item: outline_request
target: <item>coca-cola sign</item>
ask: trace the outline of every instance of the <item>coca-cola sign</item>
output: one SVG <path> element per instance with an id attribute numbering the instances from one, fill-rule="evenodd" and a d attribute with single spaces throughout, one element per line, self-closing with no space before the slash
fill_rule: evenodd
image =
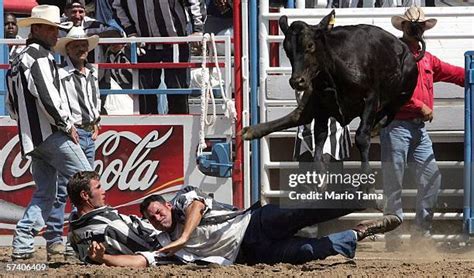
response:
<path id="1" fill-rule="evenodd" d="M 107 192 L 107 204 L 118 207 L 122 213 L 138 214 L 136 203 L 146 195 L 152 192 L 159 192 L 163 190 L 182 185 L 184 177 L 184 126 L 179 124 L 168 124 L 164 125 L 103 125 L 96 141 L 96 147 L 95 170 L 101 175 L 101 184 Z M 0 168 L 2 172 L 0 180 L 0 199 L 17 206 L 26 207 L 35 188 L 30 171 L 30 159 L 21 157 L 16 126 L 0 126 Z"/>

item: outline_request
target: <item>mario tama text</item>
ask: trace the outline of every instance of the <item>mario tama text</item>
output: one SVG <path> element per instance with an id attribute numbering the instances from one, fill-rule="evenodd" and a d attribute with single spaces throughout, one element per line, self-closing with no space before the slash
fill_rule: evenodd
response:
<path id="1" fill-rule="evenodd" d="M 375 185 L 377 181 L 378 172 L 366 173 L 361 173 L 354 169 L 346 171 L 338 169 L 329 168 L 323 172 L 319 172 L 309 167 L 302 167 L 298 169 L 285 169 L 280 171 L 280 189 L 282 193 L 279 200 L 282 207 L 301 208 L 353 208 L 376 207 L 376 204 L 383 201 L 383 193 L 375 193 Z"/>

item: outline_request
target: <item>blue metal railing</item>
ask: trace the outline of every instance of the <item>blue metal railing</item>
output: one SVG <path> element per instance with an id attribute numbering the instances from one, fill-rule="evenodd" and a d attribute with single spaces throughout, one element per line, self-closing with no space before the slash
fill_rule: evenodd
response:
<path id="1" fill-rule="evenodd" d="M 470 235 L 474 233 L 474 182 L 473 175 L 474 173 L 472 165 L 473 165 L 474 149 L 472 148 L 473 142 L 472 129 L 472 125 L 474 121 L 474 115 L 471 110 L 474 106 L 474 98 L 471 94 L 474 92 L 474 51 L 469 51 L 465 53 L 465 68 L 466 72 L 465 85 L 465 135 L 464 142 L 465 146 L 464 153 L 464 207 L 463 211 L 464 221 L 464 231 Z"/>

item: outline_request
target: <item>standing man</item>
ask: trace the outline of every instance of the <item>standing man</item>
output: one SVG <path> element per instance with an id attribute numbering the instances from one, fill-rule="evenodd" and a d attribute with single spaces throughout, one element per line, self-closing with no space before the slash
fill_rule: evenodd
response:
<path id="1" fill-rule="evenodd" d="M 6 39 L 21 39 L 21 38 L 18 34 L 18 29 L 16 16 L 11 13 L 6 13 L 4 16 L 4 35 Z M 9 61 L 13 61 L 15 58 L 23 50 L 24 46 L 16 45 L 10 45 L 9 48 L 10 49 L 9 54 Z"/>
<path id="2" fill-rule="evenodd" d="M 40 5 L 33 8 L 30 17 L 19 21 L 17 26 L 24 27 L 31 26 L 30 37 L 27 41 L 26 49 L 12 62 L 11 69 L 7 74 L 8 97 L 6 101 L 11 118 L 17 121 L 22 156 L 31 156 L 31 170 L 36 189 L 22 219 L 18 222 L 14 233 L 12 259 L 28 259 L 32 257 L 35 251 L 34 244 L 34 238 L 45 225 L 45 221 L 49 216 L 57 196 L 57 177 L 58 173 L 68 178 L 79 171 L 92 169 L 78 143 L 78 134 L 70 115 L 68 103 L 62 102 L 61 89 L 57 67 L 51 51 L 57 41 L 59 27 L 70 28 L 71 24 L 60 24 L 60 15 L 58 6 Z M 62 244 L 55 239 L 47 239 L 47 255 L 54 255 L 61 254 L 64 250 Z"/>
<path id="3" fill-rule="evenodd" d="M 415 228 L 412 235 L 413 243 L 430 237 L 433 212 L 436 204 L 441 183 L 441 174 L 436 162 L 432 146 L 432 142 L 425 127 L 425 122 L 433 120 L 433 83 L 441 81 L 464 86 L 465 73 L 463 68 L 451 65 L 440 60 L 429 52 L 425 52 L 424 57 L 417 62 L 418 70 L 418 81 L 412 97 L 400 110 L 390 124 L 381 131 L 381 154 L 385 201 L 384 214 L 390 214 L 398 216 L 401 224 L 403 216 L 401 197 L 405 168 L 407 164 L 414 169 L 417 190 Z M 421 8 L 412 6 L 407 10 L 403 16 L 394 16 L 391 20 L 393 27 L 404 32 L 402 39 L 409 47 L 414 56 L 418 57 L 421 50 L 419 40 L 425 31 L 434 27 L 437 22 L 437 19 L 426 19 Z M 401 243 L 399 237 L 388 237 L 386 243 L 387 250 L 397 250 Z"/>
<path id="4" fill-rule="evenodd" d="M 79 139 L 79 145 L 86 157 L 92 170 L 94 166 L 95 150 L 95 141 L 98 135 L 99 129 L 101 100 L 99 93 L 97 71 L 92 65 L 87 62 L 87 58 L 88 52 L 95 48 L 98 44 L 99 38 L 97 35 L 87 37 L 82 27 L 72 27 L 66 37 L 59 39 L 54 49 L 58 53 L 65 57 L 62 65 L 59 69 L 59 77 L 61 84 L 62 96 L 66 98 L 62 101 L 68 104 L 71 116 L 71 121 L 76 128 Z M 61 243 L 62 239 L 64 220 L 64 211 L 67 200 L 67 188 L 68 177 L 59 172 L 58 181 L 57 197 L 50 215 L 46 223 L 47 227 L 44 237 L 55 244 Z M 73 255 L 67 253 L 64 255 Z"/>
<path id="5" fill-rule="evenodd" d="M 190 0 L 184 1 L 174 0 L 166 1 L 154 0 L 146 1 L 124 0 L 113 0 L 112 7 L 114 10 L 114 16 L 129 37 L 165 37 L 188 36 L 187 23 L 186 6 L 189 6 L 193 34 L 202 34 L 206 16 L 206 10 L 204 1 L 198 0 Z M 138 62 L 173 62 L 173 50 L 172 45 L 166 44 L 151 44 L 146 46 L 146 53 L 138 58 Z M 165 81 L 167 88 L 189 88 L 189 69 L 165 69 Z M 160 86 L 161 78 L 161 69 L 144 69 L 139 72 L 141 85 L 145 89 L 156 89 Z M 188 102 L 188 95 L 167 95 L 170 114 L 185 114 L 189 113 Z M 140 114 L 158 114 L 157 95 L 140 95 Z M 188 44 L 179 44 L 179 62 L 189 62 L 190 54 L 190 49 Z"/>

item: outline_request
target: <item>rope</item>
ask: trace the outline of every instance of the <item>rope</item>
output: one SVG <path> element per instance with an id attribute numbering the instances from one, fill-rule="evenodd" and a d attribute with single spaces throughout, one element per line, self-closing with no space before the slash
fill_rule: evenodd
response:
<path id="1" fill-rule="evenodd" d="M 214 34 L 204 34 L 202 42 L 202 56 L 203 58 L 201 67 L 202 71 L 201 90 L 201 114 L 200 123 L 199 142 L 197 154 L 199 157 L 207 146 L 205 139 L 205 131 L 206 125 L 209 126 L 214 124 L 216 120 L 216 112 L 214 96 L 210 78 L 209 68 L 206 67 L 207 63 L 207 44 L 210 39 L 212 45 L 212 49 L 215 67 L 217 71 L 219 87 L 224 101 L 223 105 L 224 115 L 232 120 L 232 126 L 234 123 L 237 115 L 234 101 L 228 97 L 223 85 L 222 76 L 220 71 Z M 209 97 L 211 101 L 213 112 L 212 116 L 208 119 L 208 109 Z"/>
<path id="2" fill-rule="evenodd" d="M 200 123 L 199 142 L 197 154 L 199 157 L 207 146 L 205 139 L 205 131 L 206 125 L 212 125 L 215 121 L 216 117 L 215 106 L 215 102 L 213 93 L 211 85 L 209 79 L 209 70 L 206 66 L 207 62 L 207 43 L 209 39 L 209 34 L 204 34 L 202 42 L 202 56 L 203 58 L 201 68 L 202 73 L 201 86 L 201 112 Z M 208 120 L 208 108 L 209 96 L 212 102 L 213 112 L 212 116 Z"/>

